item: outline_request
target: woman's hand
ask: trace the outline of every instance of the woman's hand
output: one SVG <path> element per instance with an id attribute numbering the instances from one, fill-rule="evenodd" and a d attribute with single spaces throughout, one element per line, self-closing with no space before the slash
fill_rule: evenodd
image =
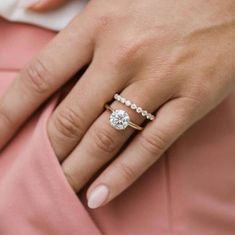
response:
<path id="1" fill-rule="evenodd" d="M 79 191 L 97 171 L 109 163 L 100 175 L 91 185 L 87 194 L 89 207 L 95 208 L 105 204 L 117 196 L 145 172 L 182 133 L 222 101 L 235 86 L 235 2 L 231 0 L 222 1 L 218 0 L 206 1 L 140 0 L 135 1 L 125 0 L 115 1 L 95 0 L 90 2 L 86 9 L 41 52 L 22 72 L 0 102 L 0 143 L 3 147 L 21 125 L 38 106 L 69 80 L 79 70 L 88 64 L 87 70 L 68 95 L 59 105 L 48 122 L 48 135 L 68 180 L 75 191 Z M 157 118 L 146 125 L 143 131 L 134 136 L 134 129 L 128 128 L 122 131 L 118 131 L 109 125 L 109 111 L 104 111 L 104 104 L 113 100 L 114 93 L 119 93 L 147 110 L 156 114 Z M 126 110 L 130 115 L 133 122 L 141 125 L 146 119 L 121 103 L 113 102 L 111 107 Z"/>

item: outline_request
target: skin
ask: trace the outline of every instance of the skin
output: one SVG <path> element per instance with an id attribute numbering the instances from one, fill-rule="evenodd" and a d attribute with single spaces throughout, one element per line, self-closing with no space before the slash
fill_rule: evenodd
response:
<path id="1" fill-rule="evenodd" d="M 80 79 L 58 106 L 48 122 L 48 135 L 67 179 L 77 193 L 101 168 L 105 167 L 97 178 L 92 181 L 87 193 L 87 198 L 96 186 L 105 184 L 110 191 L 104 205 L 113 199 L 140 177 L 150 166 L 156 162 L 178 137 L 220 103 L 235 88 L 235 2 L 231 0 L 192 1 L 154 0 L 121 0 L 117 1 L 95 0 L 90 2 L 84 11 L 65 29 L 56 36 L 21 72 L 18 77 L 0 101 L 0 147 L 4 146 L 22 124 L 44 101 L 73 77 L 75 73 L 87 64 L 87 69 Z M 109 111 L 105 111 L 104 104 L 112 101 L 114 93 L 119 93 L 150 112 L 155 113 L 158 117 L 153 121 L 148 123 L 142 132 L 137 132 L 130 128 L 123 131 L 117 131 L 109 125 Z M 120 103 L 113 102 L 111 107 L 126 110 L 130 115 L 133 122 L 143 124 L 145 119 Z M 128 145 L 123 145 L 132 138 Z"/>

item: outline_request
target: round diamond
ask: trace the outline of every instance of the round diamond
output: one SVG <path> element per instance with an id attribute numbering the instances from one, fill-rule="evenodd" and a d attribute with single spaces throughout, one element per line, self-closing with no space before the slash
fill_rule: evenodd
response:
<path id="1" fill-rule="evenodd" d="M 114 99 L 118 100 L 119 96 L 120 95 L 116 94 L 114 95 Z"/>
<path id="2" fill-rule="evenodd" d="M 137 108 L 136 104 L 132 104 L 131 107 L 131 109 L 135 110 Z"/>
<path id="3" fill-rule="evenodd" d="M 130 119 L 128 114 L 126 114 L 128 113 L 122 110 L 115 110 L 110 116 L 110 122 L 111 126 L 118 130 L 122 130 L 126 128 L 128 126 L 129 122 Z"/>
<path id="4" fill-rule="evenodd" d="M 123 102 L 123 105 L 126 101 L 126 99 L 122 97 L 121 96 L 121 100 L 120 100 L 122 104 Z"/>
<path id="5" fill-rule="evenodd" d="M 151 119 L 151 114 L 147 114 L 147 119 L 151 120 L 149 119 Z"/>
<path id="6" fill-rule="evenodd" d="M 149 113 L 146 111 L 142 111 L 142 116 L 146 117 L 145 116 Z"/>
<path id="7" fill-rule="evenodd" d="M 120 101 L 121 100 L 121 96 L 119 95 L 117 95 L 115 99 L 118 101 Z"/>
<path id="8" fill-rule="evenodd" d="M 136 110 L 137 113 L 141 113 L 142 112 L 142 108 L 140 107 L 139 106 Z"/>
<path id="9" fill-rule="evenodd" d="M 127 100 L 125 103 L 125 105 L 129 107 L 130 105 L 131 107 L 131 101 Z"/>

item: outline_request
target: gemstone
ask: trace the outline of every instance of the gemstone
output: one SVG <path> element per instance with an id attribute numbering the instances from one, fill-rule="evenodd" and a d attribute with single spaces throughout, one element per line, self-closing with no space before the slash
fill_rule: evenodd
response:
<path id="1" fill-rule="evenodd" d="M 147 114 L 147 119 L 151 120 L 149 119 L 151 119 L 151 114 Z"/>
<path id="2" fill-rule="evenodd" d="M 155 119 L 153 118 L 155 118 L 152 114 L 150 118 L 151 121 Z"/>
<path id="3" fill-rule="evenodd" d="M 122 97 L 121 97 L 120 101 L 122 101 L 120 102 L 124 104 L 126 101 L 126 99 Z"/>
<path id="4" fill-rule="evenodd" d="M 139 106 L 136 110 L 137 113 L 141 113 L 142 112 L 142 108 L 140 107 Z"/>
<path id="5" fill-rule="evenodd" d="M 146 117 L 145 116 L 149 113 L 146 111 L 142 111 L 142 116 Z"/>
<path id="6" fill-rule="evenodd" d="M 130 105 L 131 107 L 131 101 L 127 100 L 125 103 L 125 105 L 129 107 Z"/>
<path id="7" fill-rule="evenodd" d="M 132 104 L 131 107 L 131 109 L 135 110 L 137 108 L 136 104 Z"/>
<path id="8" fill-rule="evenodd" d="M 114 99 L 118 100 L 119 96 L 120 95 L 116 94 L 114 95 Z"/>
<path id="9" fill-rule="evenodd" d="M 114 110 L 110 116 L 110 123 L 112 127 L 118 130 L 123 130 L 129 125 L 129 121 L 130 119 L 128 113 L 123 110 L 115 110 L 115 112 Z"/>

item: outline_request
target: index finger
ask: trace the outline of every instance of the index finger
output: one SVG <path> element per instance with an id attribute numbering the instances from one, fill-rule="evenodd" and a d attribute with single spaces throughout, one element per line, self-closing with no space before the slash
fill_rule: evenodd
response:
<path id="1" fill-rule="evenodd" d="M 4 146 L 16 131 L 31 114 L 51 95 L 64 84 L 80 69 L 91 60 L 93 49 L 93 28 L 89 26 L 89 20 L 86 19 L 85 14 L 78 17 L 64 30 L 60 33 L 42 50 L 40 54 L 33 59 L 20 73 L 0 101 L 0 149 Z"/>

